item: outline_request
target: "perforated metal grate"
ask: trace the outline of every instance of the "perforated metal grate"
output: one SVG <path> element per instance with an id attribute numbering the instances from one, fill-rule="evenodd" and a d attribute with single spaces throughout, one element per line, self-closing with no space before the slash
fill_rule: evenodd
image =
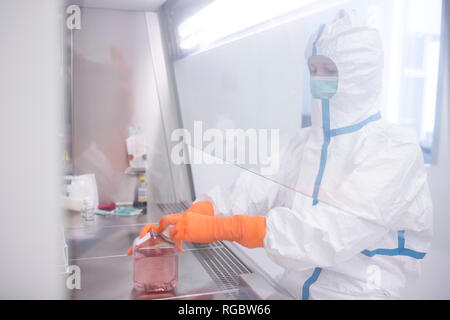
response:
<path id="1" fill-rule="evenodd" d="M 229 249 L 218 242 L 218 247 L 213 247 L 203 250 L 194 251 L 194 255 L 196 255 L 199 261 L 207 272 L 218 286 L 222 290 L 238 289 L 239 285 L 239 275 L 247 273 L 252 273 L 252 271 L 239 260 Z M 225 294 L 228 298 L 237 298 L 238 291 Z"/>
<path id="2" fill-rule="evenodd" d="M 207 272 L 221 290 L 231 290 L 236 289 L 236 292 L 225 293 L 226 298 L 234 299 L 238 299 L 239 275 L 253 272 L 225 246 L 219 240 L 218 242 L 208 243 L 192 243 L 193 247 L 196 248 L 203 249 L 192 251 Z M 172 204 L 158 204 L 159 208 L 166 214 L 174 213 L 184 211 L 188 208 L 184 203 L 174 203 Z"/>
<path id="3" fill-rule="evenodd" d="M 187 210 L 188 207 L 183 203 L 182 202 L 178 203 L 170 203 L 158 204 L 158 207 L 162 210 L 164 214 L 170 214 L 182 212 L 186 210 Z"/>

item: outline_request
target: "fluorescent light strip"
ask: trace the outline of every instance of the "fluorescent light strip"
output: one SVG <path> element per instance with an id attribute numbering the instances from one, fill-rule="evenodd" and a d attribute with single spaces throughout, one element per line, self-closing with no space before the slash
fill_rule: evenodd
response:
<path id="1" fill-rule="evenodd" d="M 211 43 L 242 30 L 249 28 L 263 22 L 316 2 L 319 0 L 217 0 L 184 22 L 179 26 L 178 31 L 180 38 L 180 47 L 185 50 L 194 49 L 201 45 Z"/>

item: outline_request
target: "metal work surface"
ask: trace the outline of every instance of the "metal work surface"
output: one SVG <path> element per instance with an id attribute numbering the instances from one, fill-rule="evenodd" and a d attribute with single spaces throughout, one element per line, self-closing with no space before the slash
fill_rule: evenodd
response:
<path id="1" fill-rule="evenodd" d="M 183 251 L 179 253 L 178 284 L 173 292 L 158 294 L 138 295 L 133 289 L 133 259 L 125 254 L 134 239 L 139 234 L 141 227 L 147 223 L 157 224 L 162 215 L 183 211 L 187 208 L 183 205 L 149 205 L 147 214 L 134 217 L 96 216 L 95 221 L 88 223 L 82 220 L 79 213 L 68 213 L 65 232 L 66 240 L 69 247 L 69 264 L 80 266 L 81 276 L 81 289 L 68 290 L 68 297 L 72 299 L 225 299 L 250 298 L 239 289 L 240 275 L 253 272 L 246 266 L 225 246 L 220 242 L 205 244 L 184 243 Z"/>

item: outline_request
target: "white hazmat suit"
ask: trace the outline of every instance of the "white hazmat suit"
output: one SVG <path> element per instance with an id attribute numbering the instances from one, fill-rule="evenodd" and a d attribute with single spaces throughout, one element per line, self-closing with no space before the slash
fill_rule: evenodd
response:
<path id="1" fill-rule="evenodd" d="M 216 216 L 239 214 L 266 216 L 266 233 L 264 244 L 267 254 L 286 270 L 279 282 L 295 297 L 301 299 L 384 299 L 398 296 L 408 277 L 420 273 L 420 262 L 429 247 L 432 235 L 432 207 L 422 152 L 414 137 L 397 126 L 384 121 L 379 114 L 383 61 L 383 52 L 378 32 L 371 28 L 354 26 L 353 17 L 342 11 L 333 22 L 322 26 L 311 38 L 306 50 L 306 59 L 315 54 L 328 57 L 337 65 L 339 73 L 338 91 L 328 100 L 312 99 L 312 126 L 299 131 L 281 155 L 280 171 L 275 176 L 264 178 L 249 172 L 242 173 L 229 191 L 217 187 L 197 200 L 208 200 L 213 203 Z"/>

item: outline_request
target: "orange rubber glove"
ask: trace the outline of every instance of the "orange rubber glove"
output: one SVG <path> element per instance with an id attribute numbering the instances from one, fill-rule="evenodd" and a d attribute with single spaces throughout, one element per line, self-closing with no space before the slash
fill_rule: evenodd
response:
<path id="1" fill-rule="evenodd" d="M 173 227 L 170 231 L 170 238 L 175 241 L 179 250 L 181 251 L 181 241 L 205 243 L 224 240 L 229 241 L 235 241 L 248 248 L 252 248 L 263 247 L 264 239 L 266 232 L 266 217 L 254 216 L 236 215 L 228 217 L 217 217 L 202 215 L 194 213 L 186 213 L 179 215 L 167 216 L 161 219 L 157 232 L 163 232 L 168 226 L 173 225 Z"/>
<path id="2" fill-rule="evenodd" d="M 210 216 L 214 216 L 214 208 L 212 204 L 207 201 L 198 201 L 190 206 L 185 212 L 193 213 Z M 142 229 L 140 233 L 139 237 L 142 238 L 152 229 L 157 231 L 159 227 L 150 224 L 146 224 Z M 161 232 L 165 230 L 169 225 L 169 221 L 175 221 L 170 218 L 164 221 L 165 225 Z M 166 217 L 170 217 L 179 216 L 184 213 L 174 213 L 176 214 L 171 214 L 164 217 L 161 221 Z M 132 245 L 127 251 L 127 255 L 130 256 L 132 253 Z M 181 248 L 181 242 L 178 247 Z M 160 221 L 160 227 L 161 223 Z"/>
<path id="3" fill-rule="evenodd" d="M 143 238 L 151 229 L 156 230 L 158 229 L 158 226 L 155 226 L 150 224 L 146 224 L 143 228 L 140 233 L 139 238 Z M 132 244 L 129 249 L 128 249 L 126 254 L 129 256 L 132 254 L 133 246 Z M 178 215 L 180 214 L 179 212 Z"/>

